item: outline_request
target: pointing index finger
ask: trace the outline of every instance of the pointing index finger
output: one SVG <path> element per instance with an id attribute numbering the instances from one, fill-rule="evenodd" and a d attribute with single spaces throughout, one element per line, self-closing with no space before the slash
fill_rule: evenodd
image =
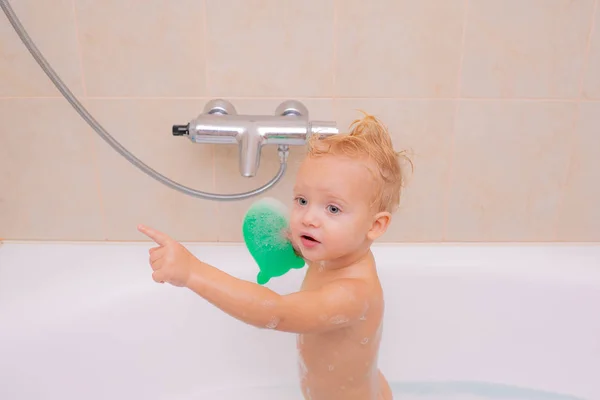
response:
<path id="1" fill-rule="evenodd" d="M 167 235 L 144 225 L 139 225 L 138 228 L 139 231 L 147 236 L 160 245 L 164 245 L 168 243 L 170 239 Z"/>

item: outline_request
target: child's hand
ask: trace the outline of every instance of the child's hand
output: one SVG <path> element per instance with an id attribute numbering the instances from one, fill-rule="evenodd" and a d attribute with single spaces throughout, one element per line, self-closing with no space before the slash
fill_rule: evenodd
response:
<path id="1" fill-rule="evenodd" d="M 182 245 L 165 234 L 150 228 L 143 225 L 139 225 L 138 230 L 160 245 L 149 250 L 150 256 L 149 260 L 153 271 L 152 277 L 154 281 L 161 283 L 167 282 L 175 286 L 183 287 L 187 285 L 193 265 L 200 261 L 194 256 Z"/>

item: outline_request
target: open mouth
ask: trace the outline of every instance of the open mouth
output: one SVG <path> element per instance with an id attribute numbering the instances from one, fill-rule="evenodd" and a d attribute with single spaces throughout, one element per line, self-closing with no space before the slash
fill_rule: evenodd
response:
<path id="1" fill-rule="evenodd" d="M 316 243 L 321 243 L 312 237 L 308 235 L 301 235 L 301 239 L 302 238 L 308 241 Z"/>

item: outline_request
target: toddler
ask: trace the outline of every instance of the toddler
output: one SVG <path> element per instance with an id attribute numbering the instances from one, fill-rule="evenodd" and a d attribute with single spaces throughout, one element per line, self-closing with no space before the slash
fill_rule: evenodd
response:
<path id="1" fill-rule="evenodd" d="M 403 155 L 394 151 L 390 137 L 385 127 L 373 116 L 368 115 L 352 124 L 350 133 L 323 138 L 310 138 L 308 152 L 299 169 L 294 188 L 294 202 L 291 212 L 288 236 L 297 252 L 306 260 L 308 268 L 300 291 L 283 296 L 263 286 L 236 278 L 197 259 L 179 243 L 162 233 L 142 225 L 138 229 L 159 245 L 149 250 L 153 280 L 188 288 L 228 314 L 246 323 L 259 327 L 297 334 L 301 388 L 305 399 L 320 400 L 360 400 L 393 399 L 387 382 L 377 365 L 384 309 L 384 298 L 370 245 L 385 232 L 398 205 L 403 181 L 401 162 Z"/>

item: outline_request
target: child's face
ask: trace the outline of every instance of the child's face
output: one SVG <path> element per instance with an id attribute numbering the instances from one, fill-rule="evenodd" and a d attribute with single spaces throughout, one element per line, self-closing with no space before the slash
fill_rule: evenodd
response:
<path id="1" fill-rule="evenodd" d="M 368 234 L 373 225 L 375 214 L 371 206 L 375 185 L 372 176 L 363 162 L 340 156 L 327 155 L 316 158 L 306 157 L 299 170 L 294 189 L 294 202 L 291 213 L 290 224 L 292 240 L 301 252 L 304 258 L 310 261 L 325 261 L 338 259 L 364 248 L 369 239 Z"/>

